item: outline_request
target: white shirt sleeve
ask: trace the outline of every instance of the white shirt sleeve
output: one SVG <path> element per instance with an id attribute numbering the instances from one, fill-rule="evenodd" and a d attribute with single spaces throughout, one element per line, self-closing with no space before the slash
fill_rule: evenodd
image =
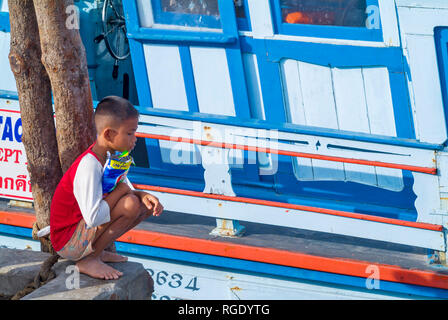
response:
<path id="1" fill-rule="evenodd" d="M 110 221 L 110 208 L 106 201 L 103 200 L 102 185 L 102 166 L 94 156 L 88 153 L 79 163 L 75 176 L 73 184 L 73 192 L 86 224 L 90 228 L 101 225 Z"/>

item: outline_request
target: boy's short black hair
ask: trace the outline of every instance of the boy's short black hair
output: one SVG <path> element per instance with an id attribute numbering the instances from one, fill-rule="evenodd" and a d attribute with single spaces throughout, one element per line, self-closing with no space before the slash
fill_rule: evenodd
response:
<path id="1" fill-rule="evenodd" d="M 106 126 L 111 125 L 117 126 L 123 121 L 127 120 L 131 118 L 138 118 L 139 114 L 138 110 L 126 99 L 122 98 L 118 96 L 107 96 L 101 100 L 98 104 L 94 115 L 95 125 L 97 133 L 100 133 Z"/>
<path id="2" fill-rule="evenodd" d="M 140 116 L 138 110 L 126 99 L 122 98 L 118 96 L 107 96 L 99 102 L 95 111 L 95 116 L 100 115 L 112 116 L 122 121 L 131 118 Z"/>

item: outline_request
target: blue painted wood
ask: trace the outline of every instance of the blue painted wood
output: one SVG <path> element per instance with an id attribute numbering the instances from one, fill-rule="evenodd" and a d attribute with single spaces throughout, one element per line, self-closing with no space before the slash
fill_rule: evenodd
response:
<path id="1" fill-rule="evenodd" d="M 21 237 L 32 238 L 32 229 L 28 228 L 21 227 L 4 224 L 0 224 L 0 233 L 7 235 L 17 236 Z"/>
<path id="2" fill-rule="evenodd" d="M 0 12 L 0 32 L 10 32 L 10 26 L 9 17 L 9 13 L 7 12 Z"/>
<path id="3" fill-rule="evenodd" d="M 207 32 L 187 31 L 183 31 L 164 29 L 156 29 L 140 28 L 136 31 L 128 31 L 127 36 L 129 39 L 133 39 L 145 41 L 166 42 L 174 42 L 180 44 L 202 44 L 207 43 L 226 44 L 233 43 L 237 40 L 235 36 L 226 35 L 222 33 Z"/>
<path id="4" fill-rule="evenodd" d="M 137 7 L 135 1 L 129 0 L 124 0 L 123 4 L 126 14 L 128 30 L 127 36 L 131 39 L 145 41 L 168 42 L 175 42 L 178 44 L 201 44 L 208 43 L 221 44 L 221 45 L 234 43 L 237 39 L 237 31 L 233 2 L 218 0 L 218 3 L 220 10 L 222 25 L 222 31 L 210 32 L 204 32 L 178 29 L 178 30 L 158 28 L 141 28 L 139 24 Z M 235 25 L 231 24 L 232 14 L 235 21 Z"/>
<path id="5" fill-rule="evenodd" d="M 292 59 L 317 65 L 343 68 L 346 67 L 367 67 L 372 66 L 376 67 L 380 65 L 387 67 L 393 72 L 398 72 L 403 70 L 402 64 L 403 54 L 401 49 L 396 47 L 370 47 L 347 45 L 338 45 L 323 43 L 317 43 L 281 40 L 255 39 L 243 36 L 240 40 L 243 52 L 249 52 L 253 53 L 259 45 L 269 61 L 278 62 L 283 59 Z"/>
<path id="6" fill-rule="evenodd" d="M 129 38 L 129 43 L 130 51 L 133 62 L 133 67 L 139 103 L 143 108 L 151 108 L 153 107 L 147 72 L 146 64 L 141 62 L 145 62 L 143 47 L 142 43 L 131 38 Z M 124 13 L 126 18 L 126 26 L 128 33 L 138 30 L 138 13 L 135 1 L 124 0 L 126 1 L 122 1 Z"/>
<path id="7" fill-rule="evenodd" d="M 136 87 L 138 95 L 139 105 L 143 107 L 140 108 L 144 109 L 153 108 L 152 96 L 151 95 L 150 85 L 148 79 L 146 64 L 144 63 L 138 63 L 138 61 L 145 61 L 144 52 L 142 43 L 133 39 L 129 39 L 129 43 L 130 51 L 134 61 L 133 66 L 136 83 Z"/>
<path id="8" fill-rule="evenodd" d="M 190 112 L 199 112 L 198 101 L 197 97 L 193 71 L 192 66 L 191 57 L 189 47 L 184 45 L 179 45 L 179 51 L 182 68 L 182 71 L 185 84 L 185 88 L 187 96 L 188 106 Z"/>
<path id="9" fill-rule="evenodd" d="M 328 26 L 324 25 L 316 25 L 294 24 L 283 23 L 281 15 L 280 0 L 270 0 L 275 33 L 280 34 L 315 37 L 340 39 L 349 40 L 381 41 L 383 40 L 382 28 L 376 29 L 369 29 L 365 27 Z M 366 0 L 367 5 L 374 5 L 378 6 L 378 0 Z"/>
<path id="10" fill-rule="evenodd" d="M 192 113 L 181 111 L 150 109 L 152 110 L 146 110 L 137 105 L 142 114 L 177 119 L 182 119 L 192 121 L 199 121 L 219 124 L 245 127 L 257 129 L 276 130 L 291 133 L 312 135 L 326 137 L 383 144 L 432 150 L 443 150 L 444 144 L 433 144 L 419 141 L 414 139 L 377 135 L 324 128 L 312 127 L 288 123 L 275 123 L 265 120 L 256 119 L 242 120 L 234 117 L 218 115 L 212 115 L 197 113 Z"/>
<path id="11" fill-rule="evenodd" d="M 243 4 L 244 8 L 245 18 L 239 18 L 237 17 L 238 30 L 245 31 L 251 31 L 251 25 L 250 14 L 248 8 L 247 0 L 243 0 Z"/>
<path id="12" fill-rule="evenodd" d="M 226 53 L 229 70 L 230 77 L 235 108 L 236 117 L 243 119 L 251 119 L 249 101 L 245 79 L 244 68 L 241 53 L 239 46 L 233 46 L 226 49 Z"/>
<path id="13" fill-rule="evenodd" d="M 434 37 L 436 42 L 436 46 L 440 79 L 441 84 L 442 94 L 444 105 L 444 110 L 446 122 L 446 126 L 448 129 L 448 28 L 444 27 L 437 27 L 434 31 Z"/>

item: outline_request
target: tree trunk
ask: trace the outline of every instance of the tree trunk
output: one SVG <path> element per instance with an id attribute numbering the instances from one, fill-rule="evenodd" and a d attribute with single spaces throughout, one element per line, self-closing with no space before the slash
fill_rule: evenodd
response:
<path id="1" fill-rule="evenodd" d="M 93 123 L 93 106 L 85 50 L 78 29 L 69 27 L 67 20 L 72 18 L 67 14 L 72 12 L 73 1 L 67 0 L 34 0 L 34 4 L 39 30 L 42 55 L 42 61 L 50 78 L 53 94 L 56 119 L 57 138 L 60 162 L 63 172 L 67 170 L 76 158 L 90 146 L 95 139 L 95 131 Z"/>
<path id="2" fill-rule="evenodd" d="M 9 59 L 11 68 L 15 76 L 19 98 L 23 131 L 22 139 L 26 153 L 35 207 L 37 227 L 40 229 L 49 225 L 50 209 L 51 200 L 55 189 L 62 175 L 62 170 L 59 162 L 52 106 L 50 81 L 40 59 L 41 53 L 38 28 L 32 0 L 8 0 L 11 29 L 11 38 Z M 51 248 L 47 247 L 49 242 L 41 242 L 41 251 L 51 252 Z"/>

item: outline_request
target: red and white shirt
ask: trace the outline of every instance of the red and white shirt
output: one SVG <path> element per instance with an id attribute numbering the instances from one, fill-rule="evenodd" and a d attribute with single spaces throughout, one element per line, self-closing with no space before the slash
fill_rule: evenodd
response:
<path id="1" fill-rule="evenodd" d="M 103 166 L 98 158 L 92 150 L 93 144 L 83 154 L 79 156 L 63 176 L 56 189 L 52 200 L 50 214 L 50 237 L 54 250 L 60 251 L 71 238 L 80 220 L 84 219 L 88 228 L 96 227 L 110 221 L 110 209 L 108 203 L 103 200 L 102 183 Z M 130 183 L 126 178 L 126 182 L 130 185 Z"/>

